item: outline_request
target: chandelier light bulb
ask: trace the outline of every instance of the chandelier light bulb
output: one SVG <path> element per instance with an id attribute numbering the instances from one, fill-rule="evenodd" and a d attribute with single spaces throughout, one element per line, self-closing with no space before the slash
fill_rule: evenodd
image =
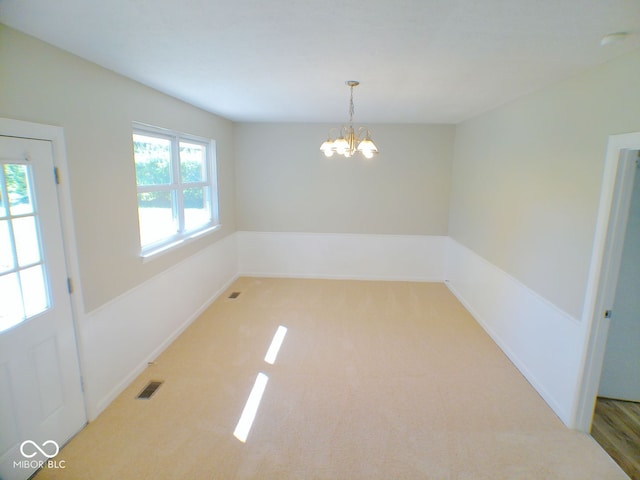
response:
<path id="1" fill-rule="evenodd" d="M 321 145 L 320 150 L 324 153 L 326 157 L 330 157 L 333 156 L 334 152 L 333 147 L 334 141 L 329 138 Z"/>
<path id="2" fill-rule="evenodd" d="M 344 155 L 346 151 L 347 151 L 349 147 L 349 143 L 347 141 L 344 137 L 340 137 L 333 142 L 333 149 L 340 155 Z"/>
<path id="3" fill-rule="evenodd" d="M 359 144 L 357 150 L 363 154 L 367 158 L 372 158 L 374 154 L 378 151 L 374 143 L 370 140 L 368 134 Z"/>

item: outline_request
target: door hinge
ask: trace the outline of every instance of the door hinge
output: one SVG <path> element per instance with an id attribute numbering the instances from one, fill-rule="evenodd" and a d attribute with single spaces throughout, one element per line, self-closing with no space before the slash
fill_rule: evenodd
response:
<path id="1" fill-rule="evenodd" d="M 73 285 L 72 280 L 69 276 L 67 279 L 67 281 L 68 293 L 71 294 L 73 293 Z"/>
<path id="2" fill-rule="evenodd" d="M 60 178 L 59 171 L 58 167 L 54 167 L 54 174 L 55 182 L 58 186 L 60 183 Z"/>
<path id="3" fill-rule="evenodd" d="M 611 317 L 612 319 L 612 310 L 606 310 L 604 314 L 604 318 L 610 319 Z"/>

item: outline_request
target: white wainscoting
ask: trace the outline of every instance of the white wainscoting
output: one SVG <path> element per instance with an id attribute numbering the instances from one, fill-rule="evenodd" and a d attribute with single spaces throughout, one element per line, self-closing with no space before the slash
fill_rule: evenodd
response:
<path id="1" fill-rule="evenodd" d="M 454 240 L 444 236 L 414 236 L 290 233 L 236 232 L 83 317 L 80 323 L 81 352 L 89 420 L 93 420 L 154 359 L 212 302 L 239 276 L 296 277 L 402 281 L 443 281 L 483 327 L 567 426 L 572 427 L 581 363 L 583 336 L 580 323 L 506 273 Z"/>
<path id="2" fill-rule="evenodd" d="M 447 236 L 339 234 L 245 232 L 237 232 L 239 259 L 239 274 L 247 276 L 302 277 L 371 280 L 422 281 L 443 281 Z"/>
<path id="3" fill-rule="evenodd" d="M 95 310 L 84 315 L 80 324 L 82 366 L 85 384 L 85 396 L 89 420 L 95 419 L 147 366 L 148 362 L 154 359 L 235 280 L 237 271 L 237 252 L 235 235 L 230 235 Z"/>
<path id="4" fill-rule="evenodd" d="M 566 425 L 573 429 L 575 403 L 580 375 L 583 335 L 578 321 L 549 302 L 503 271 L 453 239 L 449 239 L 447 261 L 446 284 L 499 346 Z"/>

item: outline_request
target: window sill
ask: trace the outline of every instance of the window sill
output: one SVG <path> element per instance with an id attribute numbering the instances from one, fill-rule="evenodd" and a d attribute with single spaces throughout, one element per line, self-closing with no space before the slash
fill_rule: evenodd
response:
<path id="1" fill-rule="evenodd" d="M 222 228 L 222 225 L 218 224 L 196 232 L 194 234 L 155 248 L 141 252 L 140 256 L 142 263 L 146 263 L 163 255 L 173 251 L 180 247 L 188 244 L 197 239 Z"/>

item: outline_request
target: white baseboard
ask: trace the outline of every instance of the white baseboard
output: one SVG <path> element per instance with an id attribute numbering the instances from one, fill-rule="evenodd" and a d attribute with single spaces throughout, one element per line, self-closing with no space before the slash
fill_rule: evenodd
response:
<path id="1" fill-rule="evenodd" d="M 237 252 L 235 235 L 230 235 L 84 316 L 80 329 L 85 387 L 85 398 L 89 421 L 95 419 L 147 366 L 148 362 L 153 360 L 177 338 L 237 277 Z"/>
<path id="2" fill-rule="evenodd" d="M 318 278 L 401 281 L 443 281 L 447 237 L 437 236 L 326 234 L 300 233 L 238 232 L 239 275 L 252 276 Z"/>
<path id="3" fill-rule="evenodd" d="M 481 325 L 565 424 L 573 429 L 575 397 L 580 376 L 582 348 L 582 335 L 579 322 L 503 271 L 454 240 L 450 238 L 447 262 L 447 286 Z"/>

